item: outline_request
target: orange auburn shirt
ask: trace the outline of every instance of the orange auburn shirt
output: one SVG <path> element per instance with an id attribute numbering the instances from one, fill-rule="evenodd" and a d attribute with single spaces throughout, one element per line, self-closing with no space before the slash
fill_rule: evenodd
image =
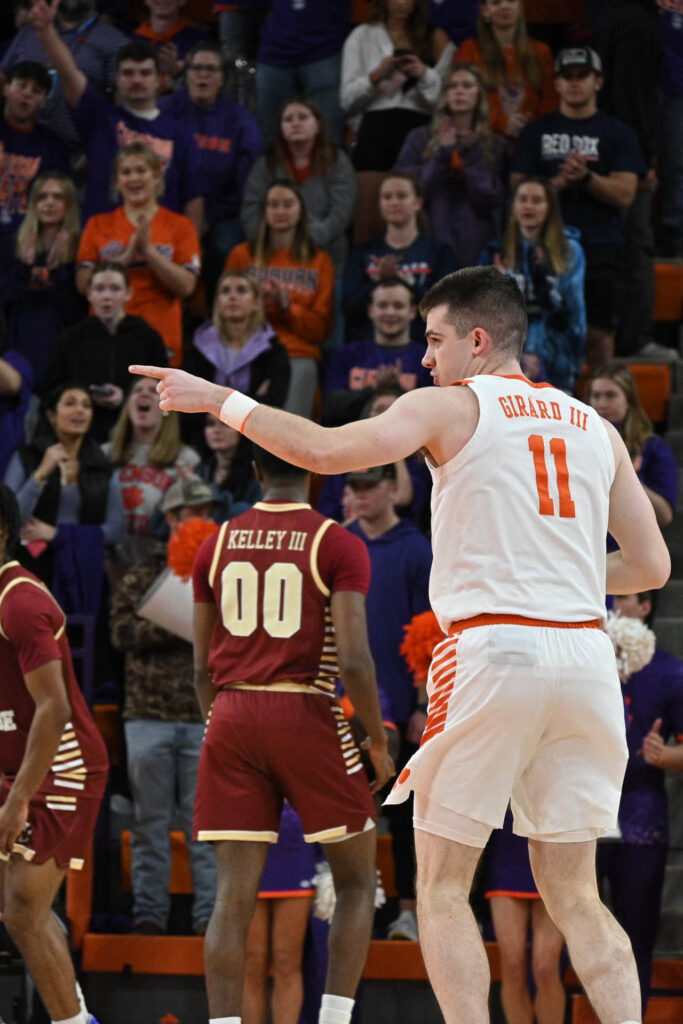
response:
<path id="1" fill-rule="evenodd" d="M 143 317 L 161 336 L 170 353 L 169 364 L 179 367 L 182 356 L 182 300 L 165 289 L 146 265 L 141 263 L 129 266 L 131 297 L 125 308 L 127 314 Z M 135 225 L 128 219 L 123 206 L 112 211 L 95 215 L 88 219 L 83 232 L 77 256 L 77 267 L 91 267 L 101 261 L 118 259 L 128 246 L 135 231 Z M 199 240 L 193 222 L 187 217 L 160 206 L 150 225 L 150 241 L 166 258 L 198 275 L 201 267 Z"/>
<path id="2" fill-rule="evenodd" d="M 224 270 L 244 270 L 259 283 L 271 278 L 290 293 L 290 309 L 283 310 L 276 304 L 269 304 L 266 309 L 267 319 L 291 358 L 312 358 L 320 362 L 322 344 L 331 332 L 333 323 L 333 304 L 334 270 L 330 257 L 319 249 L 310 261 L 302 263 L 293 260 L 289 250 L 278 250 L 273 253 L 266 267 L 256 266 L 248 242 L 233 247 L 226 261 Z"/>
<path id="3" fill-rule="evenodd" d="M 507 124 L 508 118 L 518 112 L 532 119 L 557 109 L 559 105 L 559 98 L 555 88 L 552 52 L 548 46 L 538 40 L 530 39 L 530 44 L 540 65 L 542 78 L 540 93 L 534 89 L 525 76 L 514 47 L 502 46 L 505 68 L 505 82 L 497 89 L 486 91 L 490 109 L 489 126 L 491 130 L 508 137 Z M 483 62 L 477 39 L 471 38 L 464 41 L 454 55 L 453 70 L 461 63 L 472 63 L 482 69 Z"/>

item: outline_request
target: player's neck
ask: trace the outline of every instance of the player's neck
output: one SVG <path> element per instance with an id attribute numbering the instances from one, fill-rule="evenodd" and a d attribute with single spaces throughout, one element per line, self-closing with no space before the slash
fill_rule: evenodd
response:
<path id="1" fill-rule="evenodd" d="M 289 482 L 286 484 L 269 483 L 264 487 L 263 501 L 286 501 L 307 504 L 309 496 L 308 491 L 308 477 L 302 484 L 293 484 Z"/>
<path id="2" fill-rule="evenodd" d="M 387 244 L 393 248 L 406 248 L 415 242 L 419 234 L 419 230 L 415 222 L 411 220 L 405 224 L 397 225 L 388 223 L 385 238 Z"/>

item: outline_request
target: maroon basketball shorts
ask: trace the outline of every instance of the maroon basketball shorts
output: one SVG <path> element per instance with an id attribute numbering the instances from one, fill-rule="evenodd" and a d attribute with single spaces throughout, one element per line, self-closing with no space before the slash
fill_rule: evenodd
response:
<path id="1" fill-rule="evenodd" d="M 38 793 L 29 803 L 29 813 L 26 825 L 14 844 L 13 853 L 21 854 L 28 863 L 41 864 L 53 858 L 62 869 L 81 869 L 89 849 L 107 779 L 107 772 L 87 775 L 84 791 L 73 794 Z M 4 804 L 10 788 L 4 781 L 0 791 L 0 805 Z M 0 855 L 0 859 L 7 860 L 5 856 Z"/>
<path id="2" fill-rule="evenodd" d="M 283 802 L 285 797 L 299 814 L 306 842 L 327 842 L 364 831 L 375 819 L 374 804 L 360 755 L 339 705 L 325 696 L 308 693 L 259 690 L 222 690 L 216 696 L 201 754 L 195 803 L 194 832 L 198 840 L 242 840 L 276 842 Z"/>

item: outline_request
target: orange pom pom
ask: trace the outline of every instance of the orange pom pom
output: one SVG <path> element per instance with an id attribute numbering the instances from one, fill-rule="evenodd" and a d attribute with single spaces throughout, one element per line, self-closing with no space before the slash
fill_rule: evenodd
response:
<path id="1" fill-rule="evenodd" d="M 218 530 L 218 524 L 198 517 L 192 517 L 179 525 L 177 531 L 169 540 L 167 556 L 167 563 L 174 573 L 185 581 L 191 577 L 194 561 L 200 547 L 206 538 Z"/>
<path id="2" fill-rule="evenodd" d="M 403 627 L 405 635 L 400 650 L 414 676 L 415 685 L 420 686 L 426 682 L 434 648 L 440 641 L 444 639 L 444 635 L 433 612 L 430 610 L 413 616 L 410 623 Z"/>

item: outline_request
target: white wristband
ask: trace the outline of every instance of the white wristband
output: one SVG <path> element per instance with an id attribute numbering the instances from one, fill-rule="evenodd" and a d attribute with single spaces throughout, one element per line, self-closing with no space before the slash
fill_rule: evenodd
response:
<path id="1" fill-rule="evenodd" d="M 219 419 L 224 423 L 243 433 L 244 427 L 250 414 L 259 404 L 253 399 L 233 389 L 223 403 L 219 413 Z"/>

